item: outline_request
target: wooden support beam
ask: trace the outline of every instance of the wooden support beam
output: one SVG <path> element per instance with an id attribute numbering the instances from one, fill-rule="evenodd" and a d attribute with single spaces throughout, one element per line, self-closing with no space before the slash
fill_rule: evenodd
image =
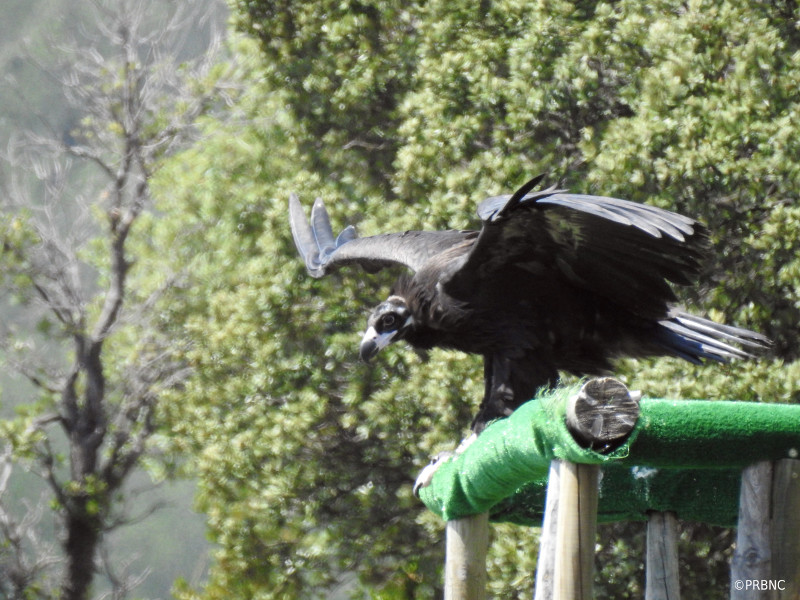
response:
<path id="1" fill-rule="evenodd" d="M 770 525 L 770 501 L 772 482 L 772 462 L 764 461 L 746 467 L 742 472 L 736 545 L 731 564 L 731 585 L 730 594 L 731 600 L 766 600 L 770 598 L 770 592 L 752 583 L 769 580 L 771 572 Z"/>
<path id="2" fill-rule="evenodd" d="M 576 464 L 558 460 L 553 460 L 550 467 L 544 518 L 538 556 L 534 600 L 590 600 L 592 596 L 593 573 L 596 530 L 599 467 L 595 465 Z"/>
<path id="3" fill-rule="evenodd" d="M 743 470 L 736 546 L 731 567 L 731 600 L 800 600 L 800 459 L 783 459 L 773 463 L 765 461 L 748 466 Z"/>
<path id="4" fill-rule="evenodd" d="M 645 574 L 646 581 L 645 594 L 645 600 L 679 600 L 680 594 L 678 562 L 677 527 L 677 518 L 673 512 L 651 512 L 648 517 L 647 530 Z"/>
<path id="5" fill-rule="evenodd" d="M 632 431 L 638 419 L 640 411 L 639 403 L 641 392 L 629 392 L 626 386 L 614 378 L 607 377 L 589 380 L 581 389 L 579 393 L 567 402 L 566 425 L 576 442 L 582 446 L 603 453 L 609 453 L 621 445 Z"/>
<path id="6" fill-rule="evenodd" d="M 446 531 L 445 600 L 484 600 L 486 596 L 487 577 L 486 572 L 486 559 L 489 537 L 488 512 L 447 522 Z"/>
<path id="7" fill-rule="evenodd" d="M 558 461 L 559 474 L 558 503 L 553 581 L 553 600 L 591 600 L 592 596 L 594 558 L 596 538 L 599 466 Z"/>
<path id="8" fill-rule="evenodd" d="M 772 511 L 772 541 L 771 545 L 772 569 L 770 580 L 776 589 L 773 591 L 775 600 L 800 600 L 800 459 L 784 459 L 775 462 L 773 466 L 772 495 L 771 505 Z"/>
<path id="9" fill-rule="evenodd" d="M 592 592 L 599 478 L 599 466 L 572 463 L 556 460 L 551 463 L 538 560 L 534 600 L 590 600 Z M 576 396 L 567 401 L 566 424 L 577 443 L 599 452 L 611 452 L 622 444 L 638 421 L 640 392 L 630 393 L 622 383 L 612 378 L 599 378 L 588 381 Z"/>
<path id="10" fill-rule="evenodd" d="M 534 600 L 553 600 L 554 569 L 557 533 L 558 511 L 559 496 L 558 491 L 560 484 L 559 479 L 560 475 L 559 461 L 553 461 L 550 465 L 548 477 L 548 487 L 546 496 L 542 527 L 539 544 L 539 551 L 537 561 L 534 596 Z"/>

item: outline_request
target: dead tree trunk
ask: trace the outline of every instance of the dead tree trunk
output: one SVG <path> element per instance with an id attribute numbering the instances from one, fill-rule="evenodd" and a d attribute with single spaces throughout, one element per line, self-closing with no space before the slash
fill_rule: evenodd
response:
<path id="1" fill-rule="evenodd" d="M 66 532 L 64 547 L 66 562 L 63 580 L 61 588 L 63 600 L 86 600 L 95 574 L 95 561 L 101 533 L 101 520 L 96 516 L 91 515 L 89 508 L 91 502 L 85 494 L 81 499 L 75 499 L 75 505 L 69 508 L 64 525 Z"/>

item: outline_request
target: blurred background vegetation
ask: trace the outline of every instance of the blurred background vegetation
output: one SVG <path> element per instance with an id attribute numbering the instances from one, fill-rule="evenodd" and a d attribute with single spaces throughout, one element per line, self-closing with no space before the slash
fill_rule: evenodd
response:
<path id="1" fill-rule="evenodd" d="M 434 598 L 441 594 L 442 524 L 425 512 L 410 490 L 415 476 L 435 452 L 453 447 L 465 432 L 482 393 L 480 361 L 444 350 L 418 355 L 398 344 L 369 366 L 357 361 L 357 344 L 368 309 L 385 296 L 395 273 L 369 277 L 353 270 L 319 281 L 308 278 L 292 244 L 285 211 L 288 194 L 296 191 L 305 202 L 323 196 L 337 225 L 356 223 L 362 235 L 394 230 L 476 227 L 475 205 L 486 196 L 510 191 L 537 172 L 570 191 L 611 195 L 649 203 L 697 217 L 711 228 L 714 249 L 698 285 L 680 294 L 692 311 L 763 332 L 775 341 L 773 355 L 762 361 L 698 367 L 671 359 L 620 362 L 618 375 L 648 396 L 790 402 L 800 401 L 800 135 L 800 10 L 796 2 L 752 0 L 575 2 L 560 0 L 451 1 L 347 0 L 241 0 L 230 4 L 230 35 L 220 63 L 237 84 L 223 108 L 199 120 L 194 140 L 162 158 L 151 176 L 152 205 L 131 233 L 131 278 L 137 297 L 162 290 L 148 309 L 160 334 L 175 341 L 172 358 L 191 368 L 189 377 L 158 397 L 158 454 L 145 462 L 153 479 L 187 478 L 196 483 L 196 503 L 212 546 L 208 574 L 199 581 L 184 566 L 170 571 L 178 598 Z M 36 128 L 43 112 L 59 134 L 70 137 L 82 117 L 48 101 L 48 84 L 4 28 L 3 65 L 3 137 L 13 128 Z M 727 598 L 731 532 L 688 523 L 681 532 L 682 585 L 686 597 Z M 635 598 L 643 596 L 642 524 L 603 527 L 596 579 L 597 598 Z M 538 530 L 498 525 L 494 528 L 490 562 L 491 598 L 531 598 Z M 183 511 L 133 524 L 123 552 L 141 553 L 155 575 L 175 556 L 206 552 L 193 535 L 184 539 L 198 521 Z M 71 16 L 52 21 L 40 15 L 76 15 L 55 2 L 9 3 L 20 16 L 17 33 L 35 42 L 45 32 L 71 27 Z M 2 407 L 36 404 L 36 392 L 3 378 Z M 121 329 L 114 340 L 121 356 L 136 341 Z M 133 596 L 165 597 L 169 586 L 137 589 Z M 18 87 L 32 90 L 26 102 L 6 100 Z M 170 558 L 151 555 L 143 540 Z"/>

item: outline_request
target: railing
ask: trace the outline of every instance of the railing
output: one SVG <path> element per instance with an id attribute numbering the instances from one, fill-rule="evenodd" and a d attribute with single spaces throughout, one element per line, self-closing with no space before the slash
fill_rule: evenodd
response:
<path id="1" fill-rule="evenodd" d="M 775 600 L 800 599 L 800 462 L 794 458 L 800 445 L 800 407 L 774 406 L 774 427 L 769 427 L 769 406 L 746 406 L 757 430 L 773 429 L 762 434 L 770 441 L 775 434 L 780 441 L 764 445 L 764 458 L 742 468 L 736 546 L 732 561 L 730 597 L 734 600 Z M 592 598 L 593 567 L 601 472 L 610 464 L 588 464 L 553 458 L 548 474 L 534 596 L 534 600 L 588 600 Z M 613 379 L 592 380 L 567 400 L 564 424 L 576 443 L 599 454 L 620 454 L 619 448 L 630 441 L 639 417 L 639 398 Z M 445 600 L 483 600 L 486 596 L 486 575 L 485 560 L 489 537 L 489 511 L 497 508 L 496 498 L 471 500 L 478 507 L 485 501 L 487 511 L 448 520 L 446 530 Z M 667 509 L 647 511 L 646 589 L 645 600 L 677 600 L 680 596 L 676 513 Z M 744 426 L 741 439 L 731 439 L 731 448 L 718 458 L 720 468 L 735 468 L 739 457 L 729 456 L 737 444 L 742 444 L 741 461 L 758 455 L 757 449 L 746 447 L 749 428 Z M 636 457 L 632 446 L 621 454 L 627 464 L 635 464 Z M 423 497 L 430 506 L 438 501 L 423 491 Z M 721 412 L 731 405 L 748 403 L 720 403 Z M 676 401 L 676 412 L 689 404 Z M 653 457 L 644 460 L 648 464 L 659 463 Z M 711 456 L 704 468 L 715 463 Z M 460 482 L 455 488 L 469 486 Z M 508 482 L 509 490 L 517 483 Z"/>

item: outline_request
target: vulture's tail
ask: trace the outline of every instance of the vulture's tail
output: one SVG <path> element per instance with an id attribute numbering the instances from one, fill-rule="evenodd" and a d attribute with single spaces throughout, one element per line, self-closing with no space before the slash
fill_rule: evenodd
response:
<path id="1" fill-rule="evenodd" d="M 745 329 L 721 324 L 682 312 L 677 312 L 669 319 L 660 321 L 662 338 L 661 342 L 671 353 L 698 365 L 704 358 L 726 363 L 730 358 L 751 358 L 766 351 L 771 345 L 771 341 L 761 334 Z"/>

